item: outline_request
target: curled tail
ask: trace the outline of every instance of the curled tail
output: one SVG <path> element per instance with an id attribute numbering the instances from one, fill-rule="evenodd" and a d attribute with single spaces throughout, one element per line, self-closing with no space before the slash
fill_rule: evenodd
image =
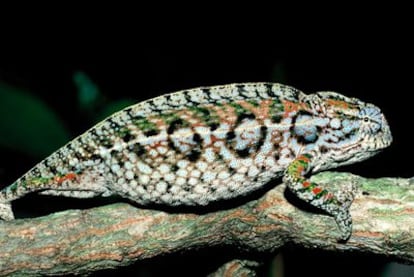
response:
<path id="1" fill-rule="evenodd" d="M 0 203 L 0 220 L 2 220 L 9 221 L 14 219 L 14 215 L 11 206 L 11 204 L 6 202 L 7 203 L 1 202 Z"/>
<path id="2" fill-rule="evenodd" d="M 0 221 L 2 220 L 9 221 L 14 219 L 14 215 L 12 209 L 10 201 L 14 199 L 9 199 L 7 194 L 8 188 L 4 188 L 1 192 L 0 190 Z"/>

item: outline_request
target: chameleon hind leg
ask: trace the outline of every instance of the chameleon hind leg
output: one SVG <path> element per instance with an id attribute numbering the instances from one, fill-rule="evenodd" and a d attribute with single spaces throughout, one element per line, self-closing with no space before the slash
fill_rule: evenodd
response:
<path id="1" fill-rule="evenodd" d="M 312 155 L 308 154 L 303 154 L 298 157 L 290 164 L 285 173 L 283 180 L 290 190 L 299 198 L 314 206 L 323 210 L 334 217 L 339 229 L 341 232 L 341 236 L 340 240 L 346 241 L 351 236 L 352 230 L 352 219 L 349 210 L 355 195 L 355 188 L 345 189 L 335 194 L 334 194 L 322 186 L 310 181 L 304 177 L 310 170 Z"/>
<path id="2" fill-rule="evenodd" d="M 0 220 L 13 220 L 14 216 L 12 211 L 11 202 L 29 193 L 36 192 L 40 194 L 72 197 L 79 198 L 89 198 L 99 196 L 108 196 L 112 194 L 106 185 L 107 181 L 102 177 L 92 172 L 88 173 L 78 174 L 71 172 L 52 177 L 40 177 L 32 176 L 30 172 L 27 175 L 21 178 L 11 185 L 0 191 Z"/>

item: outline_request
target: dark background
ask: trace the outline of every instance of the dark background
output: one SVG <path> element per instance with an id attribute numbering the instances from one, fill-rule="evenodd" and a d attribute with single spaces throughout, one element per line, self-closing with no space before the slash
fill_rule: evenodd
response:
<path id="1" fill-rule="evenodd" d="M 44 101 L 60 117 L 73 138 L 93 125 L 93 120 L 78 110 L 77 89 L 73 81 L 73 73 L 83 71 L 99 88 L 108 101 L 131 99 L 137 102 L 166 93 L 188 88 L 239 82 L 282 81 L 307 93 L 323 90 L 331 90 L 375 104 L 380 107 L 388 119 L 394 138 L 393 144 L 382 153 L 362 163 L 338 169 L 369 177 L 411 177 L 413 150 L 412 143 L 413 109 L 411 76 L 413 63 L 412 44 L 402 28 L 401 35 L 386 24 L 377 26 L 369 26 L 362 29 L 358 36 L 354 36 L 353 30 L 336 35 L 335 28 L 322 34 L 316 29 L 310 29 L 302 34 L 290 34 L 297 39 L 277 35 L 277 30 L 272 33 L 259 34 L 251 30 L 240 35 L 230 32 L 222 38 L 212 38 L 210 33 L 197 41 L 185 37 L 148 44 L 149 38 L 141 37 L 139 32 L 119 35 L 115 41 L 111 38 L 85 41 L 76 37 L 39 44 L 39 37 L 31 36 L 15 47 L 1 48 L 0 63 L 0 81 L 27 91 Z M 300 260 L 304 267 L 313 268 L 315 262 L 320 260 L 327 261 L 327 268 L 342 267 L 344 275 L 358 270 L 372 276 L 376 276 L 385 260 L 379 258 L 357 255 L 348 256 L 337 254 L 297 249 L 284 252 L 286 274 L 298 273 L 297 261 Z M 0 147 L 0 185 L 7 185 L 42 159 L 19 150 Z M 181 273 L 188 265 L 188 258 L 202 261 L 194 267 L 200 269 L 223 250 L 211 253 L 205 251 L 185 256 L 176 256 L 157 262 L 172 272 Z M 39 198 L 33 196 L 27 203 L 36 205 Z M 17 207 L 33 209 L 20 201 Z M 160 273 L 159 266 L 152 266 L 156 273 Z"/>

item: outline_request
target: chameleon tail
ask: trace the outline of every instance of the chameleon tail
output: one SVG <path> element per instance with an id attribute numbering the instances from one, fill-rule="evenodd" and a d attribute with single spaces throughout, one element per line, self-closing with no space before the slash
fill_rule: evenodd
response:
<path id="1" fill-rule="evenodd" d="M 10 199 L 6 196 L 8 196 L 8 188 L 6 188 L 1 191 L 0 192 L 0 221 L 2 220 L 9 221 L 14 219 L 14 215 L 12 209 L 10 201 L 14 199 Z M 12 186 L 15 185 L 14 183 Z"/>
<path id="2" fill-rule="evenodd" d="M 6 202 L 7 203 L 0 202 L 0 220 L 2 220 L 9 221 L 14 219 L 14 215 L 12 210 L 11 208 L 11 204 Z"/>

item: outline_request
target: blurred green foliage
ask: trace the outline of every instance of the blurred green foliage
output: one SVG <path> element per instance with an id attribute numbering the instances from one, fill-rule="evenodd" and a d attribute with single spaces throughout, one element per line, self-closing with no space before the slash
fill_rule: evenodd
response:
<path id="1" fill-rule="evenodd" d="M 29 92 L 19 89 L 0 82 L 0 147 L 16 150 L 37 158 L 43 158 L 50 154 L 69 141 L 72 136 L 63 123 L 57 114 L 38 98 Z M 109 101 L 101 92 L 99 88 L 84 72 L 79 71 L 74 73 L 73 78 L 77 91 L 78 111 L 72 111 L 81 113 L 83 118 L 92 125 L 114 113 L 136 102 L 126 99 L 122 99 L 115 101 Z"/>
<path id="2" fill-rule="evenodd" d="M 88 117 L 93 124 L 101 120 L 102 120 L 116 112 L 119 111 L 128 106 L 135 104 L 135 101 L 127 99 L 122 99 L 115 101 L 109 101 L 101 92 L 98 86 L 89 78 L 87 74 L 81 71 L 76 71 L 73 76 L 73 80 L 77 89 L 77 97 L 79 105 L 80 110 Z"/>
<path id="3" fill-rule="evenodd" d="M 78 97 L 79 106 L 81 110 L 90 110 L 94 108 L 100 100 L 102 96 L 98 87 L 85 73 L 81 71 L 76 71 L 73 76 L 73 81 L 78 91 L 77 95 Z"/>
<path id="4" fill-rule="evenodd" d="M 0 146 L 17 150 L 24 152 L 35 157 L 45 157 L 68 141 L 70 137 L 62 122 L 54 112 L 44 103 L 41 100 L 22 90 L 0 83 Z"/>

